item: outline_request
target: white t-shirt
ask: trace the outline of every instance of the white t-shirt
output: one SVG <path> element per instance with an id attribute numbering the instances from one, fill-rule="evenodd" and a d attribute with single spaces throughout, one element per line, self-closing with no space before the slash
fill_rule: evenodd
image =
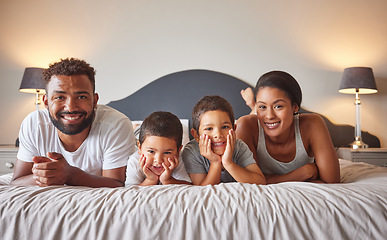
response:
<path id="1" fill-rule="evenodd" d="M 134 185 L 140 185 L 146 178 L 145 174 L 144 173 L 139 164 L 139 160 L 140 156 L 137 151 L 131 155 L 127 162 L 126 179 L 125 186 Z M 191 180 L 188 174 L 185 169 L 183 161 L 179 158 L 179 163 L 177 167 L 173 170 L 171 176 L 177 180 L 188 181 L 186 182 L 191 182 Z"/>
<path id="2" fill-rule="evenodd" d="M 58 135 L 57 130 L 50 120 L 49 113 L 47 109 L 32 112 L 22 122 L 19 134 L 20 144 L 17 159 L 27 162 L 32 162 L 33 156 L 46 156 L 47 152 L 56 152 L 62 154 L 68 163 L 90 174 L 101 176 L 103 170 L 113 169 L 122 167 L 126 165 L 128 157 L 135 151 L 135 141 L 132 124 L 128 117 L 114 109 L 104 105 L 98 105 L 90 131 L 87 137 L 79 148 L 73 152 L 66 151 Z"/>

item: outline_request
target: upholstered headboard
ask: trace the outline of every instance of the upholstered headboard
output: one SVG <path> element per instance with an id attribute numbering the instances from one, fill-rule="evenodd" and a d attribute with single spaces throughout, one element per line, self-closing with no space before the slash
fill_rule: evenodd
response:
<path id="1" fill-rule="evenodd" d="M 194 106 L 200 98 L 206 95 L 218 95 L 223 97 L 229 101 L 233 107 L 235 118 L 237 119 L 242 116 L 250 113 L 250 109 L 245 103 L 240 94 L 241 90 L 252 86 L 237 78 L 223 73 L 207 70 L 188 70 L 170 74 L 162 77 L 150 83 L 129 96 L 120 100 L 110 102 L 107 105 L 112 107 L 127 115 L 132 120 L 143 120 L 151 113 L 155 111 L 170 111 L 181 119 L 187 119 L 191 120 L 191 113 Z M 347 125 L 336 125 L 329 121 L 326 117 L 322 116 L 326 122 L 331 135 L 332 140 L 335 147 L 348 146 L 354 139 L 354 127 Z M 380 142 L 377 137 L 366 132 L 362 132 L 362 136 L 365 142 L 371 147 L 380 147 Z M 308 112 L 304 108 L 299 112 Z"/>
<path id="2" fill-rule="evenodd" d="M 218 72 L 206 70 L 187 70 L 170 74 L 160 78 L 150 83 L 129 96 L 121 100 L 110 102 L 108 105 L 124 113 L 132 120 L 142 120 L 155 111 L 170 111 L 180 118 L 191 119 L 191 113 L 194 106 L 200 98 L 206 95 L 220 95 L 229 101 L 233 108 L 236 119 L 250 112 L 249 107 L 245 105 L 244 101 L 239 93 L 243 89 L 249 87 L 250 85 L 232 76 Z"/>

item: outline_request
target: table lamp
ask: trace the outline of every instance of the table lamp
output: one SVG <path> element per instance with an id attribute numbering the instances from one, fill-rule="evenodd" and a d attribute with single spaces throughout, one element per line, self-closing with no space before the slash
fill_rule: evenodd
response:
<path id="1" fill-rule="evenodd" d="M 37 111 L 39 108 L 40 103 L 39 96 L 41 94 L 45 94 L 45 85 L 43 77 L 43 68 L 26 68 L 25 70 L 19 90 L 20 92 L 31 93 L 37 94 L 36 95 L 36 100 L 35 102 Z"/>
<path id="2" fill-rule="evenodd" d="M 355 141 L 349 145 L 354 149 L 362 148 L 366 148 L 369 146 L 362 141 L 361 133 L 360 108 L 361 104 L 360 101 L 359 94 L 368 94 L 377 93 L 377 89 L 373 73 L 372 68 L 366 67 L 353 67 L 349 68 L 345 68 L 344 71 L 339 90 L 340 93 L 351 94 L 356 94 L 355 98 L 356 114 L 355 140 Z"/>

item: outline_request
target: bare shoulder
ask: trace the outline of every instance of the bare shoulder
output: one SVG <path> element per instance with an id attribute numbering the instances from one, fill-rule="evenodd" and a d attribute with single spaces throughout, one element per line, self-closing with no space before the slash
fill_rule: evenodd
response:
<path id="1" fill-rule="evenodd" d="M 250 129 L 256 126 L 258 126 L 258 119 L 256 115 L 254 114 L 248 114 L 250 115 L 246 115 L 239 118 L 236 123 L 237 127 L 237 129 L 246 129 L 246 128 Z"/>
<path id="2" fill-rule="evenodd" d="M 235 133 L 237 138 L 242 140 L 247 144 L 249 148 L 252 152 L 255 160 L 257 159 L 256 154 L 256 148 L 258 141 L 259 132 L 258 119 L 256 115 L 255 114 L 251 114 L 249 115 L 243 116 L 237 120 L 236 125 Z"/>
<path id="3" fill-rule="evenodd" d="M 303 128 L 308 128 L 325 126 L 325 122 L 322 117 L 318 114 L 314 113 L 303 113 L 302 115 L 301 113 L 299 117 L 300 121 L 300 127 Z"/>
<path id="4" fill-rule="evenodd" d="M 315 137 L 320 138 L 329 138 L 330 140 L 328 128 L 324 120 L 319 114 L 313 113 L 308 113 L 306 114 L 301 114 L 300 117 L 300 128 L 303 138 L 308 139 Z"/>
<path id="5" fill-rule="evenodd" d="M 245 115 L 241 117 L 237 120 L 237 123 L 245 123 L 247 124 L 252 123 L 256 123 L 258 120 L 257 116 L 254 114 L 248 114 L 250 115 Z"/>

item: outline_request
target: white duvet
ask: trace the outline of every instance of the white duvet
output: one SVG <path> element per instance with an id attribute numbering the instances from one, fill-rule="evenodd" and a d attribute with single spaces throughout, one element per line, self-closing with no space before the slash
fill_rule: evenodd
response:
<path id="1" fill-rule="evenodd" d="M 322 184 L 295 182 L 267 185 L 261 185 L 230 183 L 204 187 L 179 185 L 142 187 L 102 188 L 95 189 L 83 187 L 57 186 L 43 188 L 37 187 L 16 187 L 8 185 L 11 175 L 0 176 L 0 239 L 196 239 L 356 239 L 387 239 L 387 168 L 340 160 L 342 184 Z"/>

